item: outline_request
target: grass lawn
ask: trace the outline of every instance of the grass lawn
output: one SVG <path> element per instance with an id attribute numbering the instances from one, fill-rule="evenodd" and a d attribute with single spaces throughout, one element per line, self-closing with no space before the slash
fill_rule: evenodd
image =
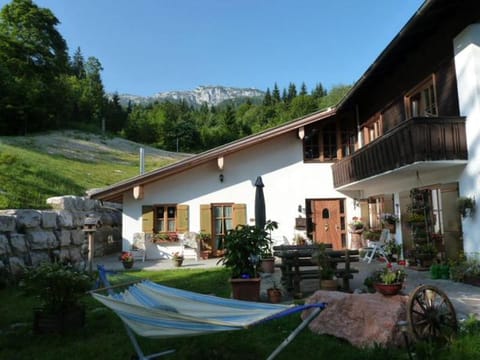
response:
<path id="1" fill-rule="evenodd" d="M 129 359 L 134 352 L 120 320 L 114 313 L 89 296 L 84 299 L 87 311 L 87 320 L 85 328 L 63 336 L 53 335 L 34 335 L 32 331 L 32 308 L 36 305 L 35 299 L 16 288 L 0 289 L 0 359 L 43 359 L 47 360 L 64 359 Z M 247 330 L 233 331 L 193 337 L 155 340 L 140 338 L 140 344 L 146 354 L 172 348 L 178 351 L 163 358 L 168 359 L 265 359 L 301 321 L 299 315 L 291 315 Z M 315 335 L 306 328 L 296 339 L 283 350 L 277 359 L 390 359 L 408 359 L 404 351 L 393 349 L 358 349 L 341 340 L 332 337 Z M 170 286 L 225 297 L 230 295 L 229 274 L 225 269 L 212 269 L 204 270 L 179 269 L 159 271 L 129 271 L 127 275 L 149 279 Z M 460 357 L 449 351 L 443 351 L 441 356 L 437 353 L 434 359 L 478 359 L 480 354 L 478 335 L 465 343 L 458 342 L 452 347 Z M 470 354 L 469 349 L 476 347 Z"/>

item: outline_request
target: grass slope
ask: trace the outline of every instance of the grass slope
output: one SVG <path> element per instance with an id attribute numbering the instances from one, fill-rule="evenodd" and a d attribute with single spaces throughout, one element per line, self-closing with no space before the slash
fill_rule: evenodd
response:
<path id="1" fill-rule="evenodd" d="M 65 131 L 21 137 L 0 137 L 0 209 L 29 208 L 41 209 L 47 208 L 46 199 L 53 196 L 70 195 L 84 196 L 87 189 L 104 187 L 139 174 L 139 147 L 145 147 L 145 170 L 148 171 L 168 164 L 183 158 L 187 154 L 176 154 L 148 147 L 119 138 L 101 136 L 77 131 Z"/>

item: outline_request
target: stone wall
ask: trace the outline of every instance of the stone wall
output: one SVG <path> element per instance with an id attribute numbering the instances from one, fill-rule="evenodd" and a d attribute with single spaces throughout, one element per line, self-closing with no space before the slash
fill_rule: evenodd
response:
<path id="1" fill-rule="evenodd" d="M 18 274 L 24 266 L 35 266 L 43 261 L 55 258 L 60 260 L 69 259 L 75 262 L 82 267 L 86 262 L 88 254 L 88 244 L 85 232 L 83 230 L 84 220 L 89 214 L 99 218 L 102 225 L 94 234 L 94 256 L 101 256 L 121 250 L 121 242 L 122 238 L 121 229 L 121 209 L 111 204 L 104 206 L 100 202 L 83 197 L 67 196 L 48 198 L 47 203 L 51 206 L 51 210 L 16 209 L 12 210 L 0 210 L 0 269 L 6 268 L 9 273 Z"/>

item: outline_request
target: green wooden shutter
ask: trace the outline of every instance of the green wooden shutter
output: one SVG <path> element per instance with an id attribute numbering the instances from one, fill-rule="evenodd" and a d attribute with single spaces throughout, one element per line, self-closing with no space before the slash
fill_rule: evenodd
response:
<path id="1" fill-rule="evenodd" d="M 181 233 L 188 232 L 189 230 L 189 206 L 187 205 L 181 204 L 183 205 L 177 205 L 177 232 Z"/>
<path id="2" fill-rule="evenodd" d="M 232 218 L 233 223 L 233 227 L 234 229 L 239 225 L 246 225 L 247 223 L 246 208 L 246 204 L 233 204 L 233 220 Z"/>
<path id="3" fill-rule="evenodd" d="M 200 205 L 200 232 L 210 234 L 212 234 L 212 220 L 211 205 L 209 204 L 203 204 L 205 205 Z"/>
<path id="4" fill-rule="evenodd" d="M 154 210 L 153 206 L 142 206 L 142 232 L 147 233 L 153 233 L 154 231 Z"/>

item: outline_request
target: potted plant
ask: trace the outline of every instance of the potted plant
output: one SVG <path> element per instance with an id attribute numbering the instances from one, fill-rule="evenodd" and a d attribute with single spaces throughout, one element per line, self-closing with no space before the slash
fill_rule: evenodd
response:
<path id="1" fill-rule="evenodd" d="M 178 252 L 174 252 L 172 255 L 172 259 L 175 267 L 180 267 L 183 263 L 184 257 L 182 253 Z"/>
<path id="2" fill-rule="evenodd" d="M 119 260 L 121 261 L 123 266 L 125 269 L 129 269 L 133 267 L 134 263 L 134 258 L 132 253 L 127 251 L 123 251 L 120 256 Z"/>
<path id="3" fill-rule="evenodd" d="M 364 223 L 361 219 L 357 217 L 353 217 L 352 222 L 349 223 L 350 228 L 352 233 L 359 233 L 363 232 L 364 228 Z"/>
<path id="4" fill-rule="evenodd" d="M 396 243 L 397 242 L 393 239 L 386 241 L 386 242 L 384 246 L 384 250 L 387 256 L 389 261 L 394 261 L 397 256 L 397 259 L 399 254 L 400 256 L 401 249 L 401 245 Z"/>
<path id="5" fill-rule="evenodd" d="M 313 254 L 316 258 L 319 267 L 320 277 L 320 288 L 326 290 L 337 290 L 337 282 L 334 278 L 335 272 L 335 265 L 331 262 L 329 257 L 327 253 L 327 246 L 323 243 L 319 243 L 317 252 Z"/>
<path id="6" fill-rule="evenodd" d="M 457 200 L 457 208 L 462 217 L 464 218 L 468 216 L 473 217 L 475 213 L 476 207 L 476 203 L 474 198 L 470 197 L 459 197 Z"/>
<path id="7" fill-rule="evenodd" d="M 229 269 L 231 273 L 231 281 L 234 298 L 243 300 L 258 301 L 260 293 L 260 279 L 258 276 L 258 268 L 262 253 L 267 249 L 269 249 L 272 242 L 269 231 L 277 228 L 277 223 L 273 221 L 268 221 L 263 229 L 250 225 L 240 225 L 229 231 L 225 237 L 225 252 L 218 262 L 221 263 Z"/>
<path id="8" fill-rule="evenodd" d="M 422 267 L 430 267 L 432 263 L 438 252 L 435 246 L 431 243 L 426 243 L 418 246 L 415 251 L 415 257 L 418 261 Z"/>
<path id="9" fill-rule="evenodd" d="M 34 268 L 30 268 L 25 271 L 24 284 L 27 292 L 35 295 L 41 300 L 41 306 L 34 309 L 34 321 L 33 326 L 34 332 L 38 334 L 45 333 L 61 333 L 84 326 L 85 322 L 85 310 L 80 300 L 87 290 L 91 288 L 92 283 L 91 279 L 87 273 L 76 269 L 69 263 L 66 264 L 58 262 L 51 263 L 45 262 Z"/>
<path id="10" fill-rule="evenodd" d="M 381 214 L 381 222 L 384 224 L 388 224 L 393 225 L 397 223 L 399 219 L 397 215 L 390 213 L 385 213 Z"/>
<path id="11" fill-rule="evenodd" d="M 400 269 L 394 269 L 392 264 L 388 263 L 385 268 L 374 273 L 373 278 L 373 286 L 377 291 L 386 296 L 395 295 L 402 289 L 404 281 L 406 277 L 404 270 Z"/>
<path id="12" fill-rule="evenodd" d="M 272 287 L 267 289 L 267 295 L 270 303 L 277 303 L 281 302 L 282 297 L 282 293 L 280 289 L 277 286 L 275 280 Z"/>
<path id="13" fill-rule="evenodd" d="M 366 230 L 363 234 L 363 236 L 365 240 L 374 241 L 378 241 L 380 238 L 381 234 L 381 230 L 368 229 L 370 230 Z"/>
<path id="14" fill-rule="evenodd" d="M 200 257 L 205 260 L 209 258 L 211 256 L 212 252 L 211 239 L 211 235 L 207 233 L 200 233 L 199 235 L 200 249 Z"/>
<path id="15" fill-rule="evenodd" d="M 423 223 L 425 222 L 425 215 L 421 213 L 415 212 L 411 211 L 413 212 L 409 212 L 406 216 L 406 220 L 410 225 L 414 224 Z"/>

